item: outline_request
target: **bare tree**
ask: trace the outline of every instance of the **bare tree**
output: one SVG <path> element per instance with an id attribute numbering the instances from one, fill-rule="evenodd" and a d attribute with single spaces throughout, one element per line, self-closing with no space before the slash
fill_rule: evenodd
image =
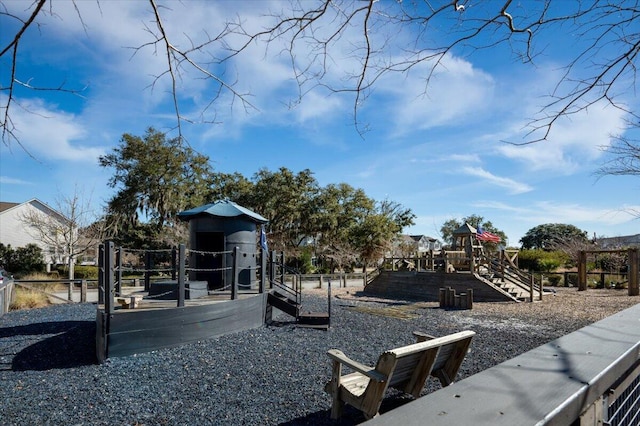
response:
<path id="1" fill-rule="evenodd" d="M 436 72 L 445 71 L 447 56 L 481 54 L 488 50 L 501 52 L 504 45 L 517 60 L 533 64 L 546 47 L 538 47 L 546 35 L 555 30 L 557 36 L 582 40 L 585 46 L 570 53 L 554 89 L 538 115 L 532 117 L 527 137 L 519 145 L 547 139 L 554 124 L 559 118 L 579 113 L 600 102 L 606 102 L 637 120 L 639 115 L 627 106 L 620 95 L 637 90 L 636 72 L 640 50 L 640 7 L 637 0 L 602 1 L 594 0 L 578 0 L 555 2 L 548 0 L 513 1 L 427 0 L 384 2 L 373 0 L 340 0 L 288 1 L 280 9 L 266 17 L 264 29 L 257 31 L 240 16 L 208 34 L 203 41 L 192 41 L 189 47 L 181 47 L 172 40 L 165 24 L 165 8 L 156 0 L 148 0 L 149 18 L 145 28 L 149 35 L 149 41 L 133 48 L 135 55 L 147 50 L 166 58 L 165 65 L 153 78 L 152 87 L 161 79 L 169 78 L 178 132 L 183 124 L 192 120 L 181 113 L 178 82 L 187 71 L 213 83 L 215 88 L 208 103 L 202 111 L 202 121 L 215 121 L 215 105 L 223 92 L 249 109 L 254 108 L 247 93 L 236 91 L 234 78 L 229 78 L 221 71 L 229 61 L 259 45 L 280 51 L 282 45 L 289 55 L 293 74 L 298 83 L 300 98 L 316 87 L 323 87 L 331 92 L 352 94 L 354 123 L 360 132 L 366 131 L 366 123 L 361 123 L 358 116 L 359 109 L 384 76 L 420 72 L 424 80 L 424 93 L 428 94 Z M 0 90 L 5 96 L 0 111 L 3 143 L 17 140 L 10 114 L 17 86 L 38 90 L 68 90 L 65 86 L 42 88 L 32 87 L 21 78 L 16 58 L 24 34 L 35 26 L 40 15 L 54 13 L 54 5 L 44 0 L 36 0 L 27 8 L 24 17 L 11 14 L 0 4 L 0 19 L 20 24 L 6 46 L 0 46 L 0 58 L 9 64 L 10 79 L 0 80 Z M 183 28 L 188 40 L 202 40 L 190 35 L 201 29 Z M 342 75 L 334 76 L 337 67 Z"/>
<path id="2" fill-rule="evenodd" d="M 73 194 L 69 196 L 60 195 L 57 200 L 53 214 L 34 209 L 25 212 L 20 219 L 32 236 L 54 251 L 53 257 L 65 259 L 68 267 L 69 279 L 74 279 L 74 268 L 77 258 L 88 251 L 94 250 L 100 242 L 104 239 L 106 231 L 102 221 L 96 221 L 96 215 L 93 209 L 90 197 L 85 199 L 77 187 Z"/>
<path id="3" fill-rule="evenodd" d="M 609 155 L 609 159 L 596 171 L 596 176 L 599 178 L 606 176 L 640 176 L 640 140 L 619 136 L 614 139 L 612 144 L 602 149 Z M 640 210 L 628 209 L 626 211 L 637 218 L 640 218 Z M 640 125 L 636 128 L 640 129 Z"/>
<path id="4" fill-rule="evenodd" d="M 604 150 L 612 157 L 597 171 L 599 176 L 611 175 L 618 176 L 640 176 L 640 140 L 636 140 L 629 138 L 620 136 L 615 138 L 614 142 Z"/>

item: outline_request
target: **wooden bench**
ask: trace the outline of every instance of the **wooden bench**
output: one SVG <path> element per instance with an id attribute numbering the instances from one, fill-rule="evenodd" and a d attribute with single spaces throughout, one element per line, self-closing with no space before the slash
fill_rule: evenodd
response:
<path id="1" fill-rule="evenodd" d="M 377 416 L 386 391 L 390 386 L 418 398 L 429 375 L 437 378 L 443 387 L 452 384 L 466 355 L 475 331 L 463 331 L 438 338 L 414 331 L 418 343 L 386 351 L 379 358 L 375 367 L 369 367 L 347 357 L 341 350 L 333 349 L 328 351 L 328 355 L 333 361 L 331 381 L 324 387 L 332 397 L 331 419 L 337 419 L 341 417 L 344 405 L 346 403 L 362 411 L 367 419 Z M 354 371 L 353 373 L 342 375 L 342 365 Z"/>

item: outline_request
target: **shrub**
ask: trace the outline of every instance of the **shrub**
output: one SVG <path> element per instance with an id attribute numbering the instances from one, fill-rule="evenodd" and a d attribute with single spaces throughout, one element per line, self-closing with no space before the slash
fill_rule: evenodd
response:
<path id="1" fill-rule="evenodd" d="M 549 284 L 552 286 L 558 286 L 558 285 L 562 279 L 562 276 L 557 274 L 553 274 L 555 275 L 549 275 L 548 278 Z"/>
<path id="2" fill-rule="evenodd" d="M 559 251 L 531 250 L 521 250 L 518 255 L 518 260 L 520 268 L 537 272 L 550 272 L 567 263 L 570 260 L 566 254 Z"/>
<path id="3" fill-rule="evenodd" d="M 24 247 L 18 247 L 17 249 L 13 249 L 10 245 L 4 245 L 0 242 L 0 264 L 7 270 L 12 272 L 17 276 L 32 272 L 39 272 L 44 271 L 45 267 L 42 251 L 40 247 L 34 244 L 28 244 Z"/>
<path id="4" fill-rule="evenodd" d="M 74 277 L 80 279 L 98 279 L 98 266 L 91 266 L 81 265 L 79 266 L 75 266 L 74 271 Z"/>

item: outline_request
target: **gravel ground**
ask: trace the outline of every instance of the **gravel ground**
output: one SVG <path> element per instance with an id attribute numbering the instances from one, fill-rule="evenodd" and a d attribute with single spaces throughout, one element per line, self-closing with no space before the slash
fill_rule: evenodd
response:
<path id="1" fill-rule="evenodd" d="M 436 336 L 467 329 L 478 332 L 457 379 L 464 378 L 637 303 L 640 299 L 627 296 L 626 291 L 557 289 L 557 293 L 541 303 L 476 303 L 471 311 L 440 310 L 435 303 L 417 303 L 366 297 L 357 288 L 335 290 L 332 305 L 332 327 L 330 331 L 297 328 L 284 316 L 278 317 L 279 322 L 273 325 L 173 348 L 122 358 L 112 358 L 100 366 L 95 359 L 95 304 L 58 305 L 40 309 L 11 312 L 0 318 L 0 422 L 4 425 L 201 425 L 205 424 L 260 425 L 350 425 L 365 421 L 358 411 L 348 407 L 342 420 L 334 423 L 329 419 L 330 399 L 322 390 L 330 377 L 330 362 L 325 353 L 329 348 L 338 348 L 358 361 L 373 365 L 381 351 L 413 342 L 411 331 L 420 330 Z M 312 311 L 326 310 L 326 294 L 310 289 L 303 296 L 304 309 Z M 411 399 L 402 395 L 393 394 L 383 402 L 383 412 Z M 438 388 L 434 382 L 428 382 L 424 394 Z"/>

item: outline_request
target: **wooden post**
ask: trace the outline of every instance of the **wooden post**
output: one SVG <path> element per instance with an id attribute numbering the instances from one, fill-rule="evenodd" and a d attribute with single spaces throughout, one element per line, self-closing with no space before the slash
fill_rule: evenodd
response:
<path id="1" fill-rule="evenodd" d="M 628 296 L 636 296 L 640 295 L 639 280 L 640 282 L 640 255 L 639 257 L 640 250 L 637 248 L 632 248 L 628 250 Z"/>
<path id="2" fill-rule="evenodd" d="M 322 286 L 323 278 L 322 274 L 320 274 L 319 279 L 319 287 L 317 288 L 322 289 Z"/>
<path id="3" fill-rule="evenodd" d="M 81 282 L 81 302 L 83 303 L 87 302 L 87 281 L 83 279 Z"/>
<path id="4" fill-rule="evenodd" d="M 259 293 L 264 293 L 265 291 L 266 286 L 266 282 L 267 276 L 266 278 L 267 266 L 267 254 L 265 250 L 261 250 L 260 259 L 261 268 L 259 287 Z"/>
<path id="5" fill-rule="evenodd" d="M 117 280 L 115 284 L 115 295 L 117 296 L 121 296 L 122 271 L 122 258 L 121 254 L 123 249 L 121 248 L 123 247 L 118 247 L 117 251 L 116 252 L 116 262 L 117 276 Z"/>
<path id="6" fill-rule="evenodd" d="M 539 288 L 539 301 L 543 301 L 543 290 L 542 283 Z"/>
<path id="7" fill-rule="evenodd" d="M 585 251 L 580 251 L 578 258 L 578 291 L 587 291 L 587 257 Z"/>
<path id="8" fill-rule="evenodd" d="M 104 302 L 105 308 L 105 312 L 107 315 L 107 319 L 114 311 L 114 287 L 113 264 L 114 243 L 111 241 L 107 241 L 105 245 L 104 267 L 105 273 L 105 298 Z"/>
<path id="9" fill-rule="evenodd" d="M 439 302 L 440 308 L 445 308 L 446 306 L 446 289 L 444 288 L 440 288 L 439 291 Z"/>
<path id="10" fill-rule="evenodd" d="M 472 290 L 471 288 L 467 290 L 466 297 L 466 308 L 468 309 L 472 309 L 473 305 L 473 288 Z"/>
<path id="11" fill-rule="evenodd" d="M 530 285 L 529 287 L 530 293 L 529 301 L 532 303 L 534 300 L 535 283 L 534 276 L 535 275 L 531 274 Z M 542 291 L 542 282 L 541 280 L 540 291 Z"/>
<path id="12" fill-rule="evenodd" d="M 276 266 L 276 251 L 271 251 L 271 255 L 269 265 L 270 263 L 269 274 L 269 288 L 273 289 L 273 284 L 275 280 Z"/>
<path id="13" fill-rule="evenodd" d="M 152 261 L 151 252 L 147 251 L 145 253 L 145 262 L 144 283 L 144 290 L 148 292 L 150 288 L 150 278 L 152 266 Z"/>
<path id="14" fill-rule="evenodd" d="M 238 258 L 239 254 L 239 247 L 234 247 L 233 252 L 232 280 L 231 287 L 231 299 L 233 300 L 237 299 L 238 295 L 239 266 Z"/>
<path id="15" fill-rule="evenodd" d="M 98 250 L 98 304 L 103 306 L 105 297 L 104 298 L 105 289 L 104 284 L 105 286 L 105 279 L 106 273 L 104 269 L 105 244 L 100 244 Z"/>
<path id="16" fill-rule="evenodd" d="M 177 266 L 178 259 L 177 261 L 177 256 L 178 254 L 175 247 L 173 247 L 171 251 L 171 278 L 172 280 L 176 280 L 177 270 L 178 264 Z"/>
<path id="17" fill-rule="evenodd" d="M 330 328 L 331 320 L 331 279 L 329 279 L 328 284 L 328 328 Z"/>
<path id="18" fill-rule="evenodd" d="M 182 308 L 185 304 L 185 293 L 186 287 L 185 283 L 186 279 L 186 271 L 185 264 L 186 254 L 186 249 L 184 244 L 180 244 L 178 249 L 177 258 L 177 269 L 178 267 L 177 275 L 178 285 L 177 291 L 178 295 L 177 300 L 177 306 Z M 175 267 L 174 270 L 175 273 Z"/>

